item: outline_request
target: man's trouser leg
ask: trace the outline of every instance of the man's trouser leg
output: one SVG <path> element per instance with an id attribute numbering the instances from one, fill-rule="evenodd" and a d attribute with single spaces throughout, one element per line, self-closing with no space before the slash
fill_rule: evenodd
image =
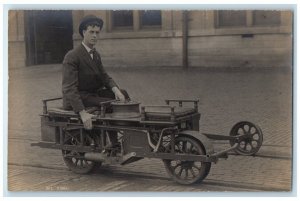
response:
<path id="1" fill-rule="evenodd" d="M 98 94 L 95 94 L 87 96 L 84 99 L 83 97 L 83 102 L 86 108 L 87 107 L 92 107 L 99 106 L 101 102 L 103 102 L 116 99 L 114 94 L 111 90 L 103 89 L 102 89 L 98 91 Z M 118 135 L 117 131 L 109 131 L 109 138 L 112 145 L 113 146 L 117 144 L 118 144 Z M 120 90 L 123 94 L 128 101 L 130 99 L 128 94 L 126 90 L 120 89 Z M 108 108 L 107 107 L 106 112 L 112 112 L 112 108 Z"/>

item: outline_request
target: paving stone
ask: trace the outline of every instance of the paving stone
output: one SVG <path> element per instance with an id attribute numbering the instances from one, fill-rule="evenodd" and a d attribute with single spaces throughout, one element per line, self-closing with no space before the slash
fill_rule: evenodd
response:
<path id="1" fill-rule="evenodd" d="M 251 71 L 213 71 L 197 69 L 191 69 L 187 71 L 179 69 L 128 69 L 116 68 L 118 69 L 108 69 L 109 74 L 114 78 L 121 87 L 127 89 L 133 99 L 145 105 L 154 104 L 163 104 L 165 99 L 171 98 L 186 99 L 200 99 L 199 110 L 202 114 L 200 132 L 214 133 L 228 135 L 233 125 L 237 122 L 247 120 L 255 123 L 260 126 L 264 134 L 264 143 L 259 153 L 260 157 L 248 157 L 232 155 L 227 160 L 223 160 L 212 166 L 211 172 L 207 178 L 208 182 L 240 183 L 246 186 L 259 185 L 265 189 L 275 189 L 290 190 L 292 174 L 292 92 L 291 83 L 292 75 L 290 71 L 255 70 Z M 30 143 L 40 140 L 40 115 L 42 111 L 42 99 L 61 97 L 61 65 L 48 65 L 10 70 L 9 93 L 8 160 L 10 164 L 21 164 L 42 167 L 46 166 L 65 170 L 60 151 L 43 149 L 36 147 L 30 147 Z M 161 160 L 145 159 L 122 167 L 116 166 L 111 167 L 115 172 L 128 172 L 134 174 L 142 173 L 156 176 L 160 178 L 168 178 Z M 12 179 L 18 178 L 19 173 L 10 168 Z M 21 184 L 14 189 L 23 190 L 27 187 Z M 218 143 L 214 145 L 219 148 L 226 146 L 226 144 Z M 51 106 L 60 106 L 62 102 L 58 101 Z M 174 190 L 161 187 L 156 188 L 160 190 Z M 120 190 L 124 189 L 123 184 L 118 184 Z M 82 188 L 88 190 L 88 186 Z"/>

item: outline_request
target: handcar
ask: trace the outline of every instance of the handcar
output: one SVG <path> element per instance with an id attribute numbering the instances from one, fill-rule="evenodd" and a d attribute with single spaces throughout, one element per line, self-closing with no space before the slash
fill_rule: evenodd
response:
<path id="1" fill-rule="evenodd" d="M 41 141 L 30 145 L 61 150 L 63 159 L 67 167 L 75 173 L 84 174 L 88 173 L 102 164 L 112 164 L 125 165 L 146 158 L 157 158 L 162 160 L 167 172 L 174 181 L 181 184 L 190 184 L 202 182 L 209 173 L 212 163 L 216 163 L 219 158 L 228 158 L 228 152 L 232 151 L 242 155 L 255 155 L 259 150 L 263 141 L 263 135 L 259 126 L 247 121 L 242 121 L 235 124 L 228 135 L 221 135 L 205 133 L 200 133 L 199 128 L 200 114 L 198 110 L 198 100 L 165 100 L 165 104 L 159 105 L 142 106 L 137 102 L 131 100 L 126 102 L 112 101 L 103 102 L 97 107 L 86 109 L 97 116 L 93 119 L 93 130 L 85 130 L 79 115 L 72 111 L 68 111 L 58 108 L 48 108 L 47 102 L 62 99 L 60 98 L 43 100 L 43 114 L 41 114 Z M 224 140 L 229 142 L 228 148 L 221 151 L 214 151 L 212 140 Z M 110 135 L 117 132 L 118 139 L 118 146 L 111 146 Z"/>

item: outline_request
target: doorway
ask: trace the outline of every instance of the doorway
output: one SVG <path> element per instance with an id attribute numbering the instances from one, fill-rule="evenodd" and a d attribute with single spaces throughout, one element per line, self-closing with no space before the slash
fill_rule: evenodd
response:
<path id="1" fill-rule="evenodd" d="M 59 11 L 53 10 L 32 10 L 28 11 L 25 11 L 25 20 L 26 48 L 26 66 L 45 64 L 51 64 L 62 63 L 64 56 L 69 50 L 73 48 L 73 38 L 72 40 L 73 30 L 72 11 L 60 10 Z"/>

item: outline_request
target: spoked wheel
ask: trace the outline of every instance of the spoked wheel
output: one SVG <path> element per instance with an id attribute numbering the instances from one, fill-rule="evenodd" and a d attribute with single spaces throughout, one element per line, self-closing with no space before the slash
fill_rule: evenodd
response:
<path id="1" fill-rule="evenodd" d="M 256 125 L 250 122 L 243 121 L 238 123 L 234 125 L 230 132 L 230 136 L 242 135 L 241 140 L 237 143 L 239 143 L 237 148 L 235 150 L 236 153 L 243 155 L 253 155 L 258 152 L 258 151 L 262 145 L 263 139 L 263 135 L 261 129 Z M 229 141 L 232 147 L 236 142 L 233 140 Z"/>
<path id="2" fill-rule="evenodd" d="M 187 185 L 188 184 L 198 183 L 202 181 L 208 174 L 210 170 L 211 166 L 210 162 L 189 161 L 173 160 L 163 160 L 167 173 L 178 183 Z M 204 155 L 206 154 L 205 151 L 199 143 L 195 140 L 190 137 L 182 136 L 175 138 L 175 153 L 183 154 Z"/>
<path id="3" fill-rule="evenodd" d="M 62 150 L 63 159 L 68 168 L 73 172 L 77 173 L 78 174 L 86 174 L 90 172 L 101 165 L 101 163 L 99 162 L 89 161 L 84 158 L 84 152 L 80 152 L 72 150 L 71 151 L 67 150 Z M 66 139 L 65 144 L 68 145 L 80 145 L 80 135 L 79 131 L 74 131 L 70 132 L 66 132 L 66 136 L 65 137 Z M 91 138 L 86 136 L 83 140 L 84 140 L 83 144 L 85 145 L 83 146 L 88 146 L 91 144 L 92 140 Z"/>

